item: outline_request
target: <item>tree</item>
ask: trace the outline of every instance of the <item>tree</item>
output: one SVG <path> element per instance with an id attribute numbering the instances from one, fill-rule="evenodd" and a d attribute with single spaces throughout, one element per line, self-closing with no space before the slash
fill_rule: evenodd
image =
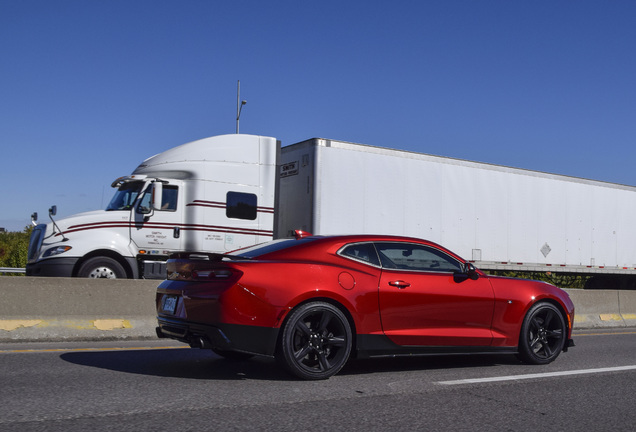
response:
<path id="1" fill-rule="evenodd" d="M 26 268 L 29 240 L 32 229 L 32 227 L 26 226 L 23 232 L 4 232 L 0 233 L 0 267 L 21 268 Z"/>

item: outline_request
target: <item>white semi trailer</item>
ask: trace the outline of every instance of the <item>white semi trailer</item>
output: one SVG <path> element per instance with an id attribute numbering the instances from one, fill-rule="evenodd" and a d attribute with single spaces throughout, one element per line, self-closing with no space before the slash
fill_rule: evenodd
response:
<path id="1" fill-rule="evenodd" d="M 107 211 L 88 213 L 35 227 L 29 252 L 28 274 L 53 274 L 63 267 L 65 276 L 163 277 L 163 264 L 169 251 L 188 250 L 223 252 L 286 235 L 298 228 L 316 234 L 365 233 L 397 234 L 426 238 L 450 248 L 482 269 L 608 275 L 626 280 L 636 272 L 636 226 L 631 220 L 636 211 L 636 187 L 365 145 L 316 138 L 281 148 L 276 139 L 243 135 L 227 135 L 201 140 L 171 149 L 142 163 L 131 175 L 113 183 L 118 189 Z M 159 199 L 151 196 L 152 190 L 165 196 L 167 191 L 178 197 L 174 209 L 166 211 Z M 124 270 L 111 271 L 115 260 Z M 64 267 L 52 262 L 66 259 Z M 114 248 L 114 237 L 122 245 Z M 117 204 L 122 196 L 126 205 Z"/>
<path id="2" fill-rule="evenodd" d="M 636 187 L 417 153 L 323 139 L 312 139 L 282 149 L 282 166 L 280 183 L 279 232 L 297 228 L 323 234 L 355 232 L 397 234 L 425 238 L 444 245 L 483 269 L 542 272 L 560 272 L 585 275 L 636 275 L 636 225 L 631 221 L 636 213 Z"/>

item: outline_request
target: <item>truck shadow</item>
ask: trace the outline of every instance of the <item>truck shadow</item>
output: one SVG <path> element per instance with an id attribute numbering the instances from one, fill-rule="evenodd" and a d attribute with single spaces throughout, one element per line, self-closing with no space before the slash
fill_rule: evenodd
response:
<path id="1" fill-rule="evenodd" d="M 202 380 L 257 380 L 280 381 L 298 381 L 288 374 L 271 358 L 257 357 L 244 361 L 233 361 L 222 358 L 209 351 L 184 348 L 186 349 L 145 349 L 141 350 L 127 349 L 114 351 L 72 352 L 61 354 L 59 359 L 73 364 L 126 373 L 165 377 Z M 445 355 L 443 356 L 420 356 L 362 359 L 353 359 L 339 372 L 340 376 L 442 369 L 493 367 L 499 365 L 512 365 L 521 363 L 513 355 Z"/>

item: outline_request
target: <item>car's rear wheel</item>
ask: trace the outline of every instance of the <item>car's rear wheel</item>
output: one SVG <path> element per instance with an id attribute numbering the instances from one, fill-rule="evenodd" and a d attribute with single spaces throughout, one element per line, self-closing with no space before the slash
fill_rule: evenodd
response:
<path id="1" fill-rule="evenodd" d="M 351 327 L 345 315 L 336 307 L 326 302 L 313 302 L 302 305 L 291 313 L 283 328 L 277 353 L 277 358 L 290 373 L 302 379 L 313 380 L 326 379 L 334 375 L 342 369 L 349 357 L 352 345 L 352 334 Z"/>
<path id="2" fill-rule="evenodd" d="M 567 328 L 563 316 L 557 307 L 552 304 L 543 302 L 535 305 L 529 310 L 523 322 L 521 332 L 519 344 L 519 356 L 522 361 L 533 364 L 546 364 L 555 360 L 563 349 L 567 333 Z"/>
<path id="3" fill-rule="evenodd" d="M 88 259 L 85 263 L 83 263 L 78 272 L 78 277 L 97 278 L 108 278 L 112 279 L 119 278 L 126 278 L 126 273 L 122 265 L 114 259 L 107 257 L 101 257 L 99 256 Z"/>

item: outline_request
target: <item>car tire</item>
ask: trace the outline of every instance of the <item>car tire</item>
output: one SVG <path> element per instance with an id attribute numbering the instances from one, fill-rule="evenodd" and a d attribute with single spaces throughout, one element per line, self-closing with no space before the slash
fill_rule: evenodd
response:
<path id="1" fill-rule="evenodd" d="M 303 305 L 292 311 L 285 323 L 282 332 L 276 356 L 278 360 L 292 375 L 307 380 L 317 380 L 326 379 L 338 373 L 349 359 L 352 347 L 352 334 L 351 327 L 347 318 L 341 310 L 331 304 L 323 302 L 311 302 Z"/>
<path id="2" fill-rule="evenodd" d="M 542 302 L 534 305 L 528 312 L 525 317 L 522 325 L 519 343 L 519 358 L 526 363 L 533 364 L 546 364 L 555 360 L 563 349 L 567 334 L 567 328 L 562 314 L 558 308 L 550 303 Z"/>
<path id="3" fill-rule="evenodd" d="M 92 257 L 82 264 L 78 272 L 78 277 L 89 278 L 105 278 L 114 279 L 127 277 L 126 273 L 122 265 L 114 259 L 107 257 Z"/>

